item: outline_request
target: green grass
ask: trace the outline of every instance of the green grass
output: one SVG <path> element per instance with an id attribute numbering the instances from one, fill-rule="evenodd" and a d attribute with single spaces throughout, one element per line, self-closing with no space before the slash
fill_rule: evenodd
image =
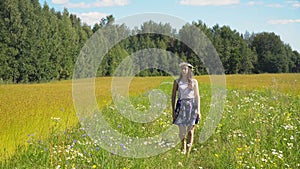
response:
<path id="1" fill-rule="evenodd" d="M 207 141 L 202 144 L 198 143 L 199 138 L 199 134 L 205 123 L 205 119 L 210 107 L 210 84 L 199 82 L 199 87 L 201 98 L 201 108 L 202 120 L 195 130 L 195 143 L 190 157 L 181 154 L 179 144 L 167 151 L 156 156 L 145 158 L 129 158 L 119 156 L 113 152 L 107 151 L 93 141 L 85 131 L 80 124 L 66 128 L 63 119 L 52 118 L 49 123 L 50 133 L 46 139 L 42 139 L 36 135 L 31 134 L 26 136 L 25 141 L 26 146 L 18 146 L 13 156 L 1 163 L 1 168 L 73 168 L 71 167 L 80 168 L 300 168 L 300 162 L 299 132 L 300 124 L 300 97 L 298 92 L 293 92 L 280 86 L 275 87 L 249 88 L 229 87 L 224 111 L 220 122 L 214 133 Z M 166 94 L 168 106 L 160 116 L 154 121 L 149 123 L 143 124 L 133 122 L 120 115 L 115 105 L 111 103 L 103 107 L 102 114 L 111 127 L 117 131 L 131 137 L 150 137 L 163 132 L 171 126 L 170 97 L 172 86 L 171 79 L 165 78 L 161 84 L 157 88 Z M 143 113 L 149 108 L 148 90 L 129 97 L 132 105 Z M 295 81 L 299 80 L 299 75 L 296 75 Z M 291 90 L 300 87 L 294 86 Z M 300 85 L 298 81 L 295 85 Z M 275 78 L 280 79 L 276 75 Z"/>

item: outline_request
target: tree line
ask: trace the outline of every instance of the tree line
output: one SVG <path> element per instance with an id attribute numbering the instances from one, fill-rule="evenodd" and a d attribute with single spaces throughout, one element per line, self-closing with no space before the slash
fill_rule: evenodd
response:
<path id="1" fill-rule="evenodd" d="M 192 49 L 175 38 L 186 35 L 189 26 L 194 26 L 201 29 L 204 34 L 208 37 L 216 50 L 221 60 L 226 74 L 274 73 L 300 73 L 300 54 L 282 41 L 279 36 L 272 32 L 251 33 L 247 32 L 243 34 L 236 31 L 227 26 L 220 26 L 217 24 L 210 28 L 200 20 L 192 22 L 190 25 L 186 25 L 179 30 L 174 29 L 168 24 L 156 23 L 152 21 L 143 23 L 139 28 L 130 29 L 125 25 L 118 25 L 114 23 L 114 17 L 111 15 L 99 20 L 99 22 L 92 26 L 82 23 L 81 19 L 75 15 L 68 12 L 66 8 L 61 12 L 49 7 L 45 2 L 42 6 L 38 0 L 2 0 L 0 3 L 0 82 L 11 83 L 45 82 L 56 80 L 71 79 L 73 75 L 75 63 L 80 52 L 84 45 L 98 30 L 109 26 L 113 28 L 112 30 L 120 30 L 127 35 L 133 35 L 123 40 L 108 51 L 102 60 L 101 65 L 97 71 L 97 76 L 112 76 L 118 66 L 124 58 L 143 49 L 156 48 L 168 51 L 174 55 L 168 54 L 162 59 L 155 59 L 150 63 L 144 62 L 142 57 L 137 64 L 141 66 L 137 76 L 163 76 L 169 74 L 162 70 L 153 68 L 142 70 L 143 64 L 161 65 L 166 65 L 175 69 L 178 63 L 169 61 L 172 57 L 176 56 L 196 66 L 194 72 L 195 75 L 203 74 L 207 73 L 205 66 Z M 161 34 L 149 33 L 142 33 L 151 30 L 159 30 L 171 36 L 165 36 Z"/>

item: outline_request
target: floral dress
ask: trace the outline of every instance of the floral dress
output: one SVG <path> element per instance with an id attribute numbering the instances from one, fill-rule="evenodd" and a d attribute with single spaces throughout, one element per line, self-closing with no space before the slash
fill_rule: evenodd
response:
<path id="1" fill-rule="evenodd" d="M 175 112 L 175 117 L 173 123 L 174 124 L 182 126 L 191 126 L 197 124 L 199 120 L 198 117 L 197 106 L 198 108 L 198 102 L 195 98 L 194 91 L 194 89 L 188 87 L 188 82 L 183 82 L 178 80 L 177 82 L 178 86 L 178 99 L 176 103 Z"/>

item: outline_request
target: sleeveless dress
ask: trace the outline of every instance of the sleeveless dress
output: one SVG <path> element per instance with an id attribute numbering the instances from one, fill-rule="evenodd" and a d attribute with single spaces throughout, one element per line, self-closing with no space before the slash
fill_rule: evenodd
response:
<path id="1" fill-rule="evenodd" d="M 188 87 L 188 82 L 184 82 L 177 80 L 178 88 L 178 99 L 176 103 L 175 112 L 175 118 L 173 122 L 173 124 L 179 125 L 182 126 L 191 126 L 197 124 L 199 119 L 197 117 L 197 111 L 198 103 L 196 99 L 195 98 L 194 91 L 195 90 Z"/>

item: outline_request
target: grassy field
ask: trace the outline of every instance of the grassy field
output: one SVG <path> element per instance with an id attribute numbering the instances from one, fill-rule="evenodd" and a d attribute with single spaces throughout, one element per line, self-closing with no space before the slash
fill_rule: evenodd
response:
<path id="1" fill-rule="evenodd" d="M 201 108 L 202 120 L 196 127 L 194 148 L 189 158 L 179 152 L 179 145 L 175 145 L 172 149 L 157 156 L 146 158 L 125 158 L 103 149 L 89 138 L 79 123 L 73 106 L 71 81 L 57 82 L 45 84 L 13 85 L 0 85 L 0 159 L 2 168 L 127 168 L 268 168 L 300 168 L 299 130 L 300 126 L 300 74 L 264 74 L 260 75 L 226 75 L 227 87 L 227 96 L 225 108 L 220 122 L 214 134 L 204 144 L 197 143 L 199 134 L 205 122 L 206 115 L 210 107 L 210 82 L 208 76 L 197 76 L 201 98 Z M 146 137 L 161 133 L 170 127 L 171 114 L 169 105 L 157 120 L 146 124 L 134 123 L 120 115 L 111 101 L 111 78 L 97 78 L 95 91 L 98 104 L 105 118 L 114 129 L 122 133 L 135 137 Z M 165 93 L 169 102 L 172 86 L 172 79 L 168 77 L 148 77 L 146 78 L 134 78 L 130 86 L 130 99 L 135 108 L 144 112 L 148 107 L 148 90 L 153 89 L 159 89 Z"/>

